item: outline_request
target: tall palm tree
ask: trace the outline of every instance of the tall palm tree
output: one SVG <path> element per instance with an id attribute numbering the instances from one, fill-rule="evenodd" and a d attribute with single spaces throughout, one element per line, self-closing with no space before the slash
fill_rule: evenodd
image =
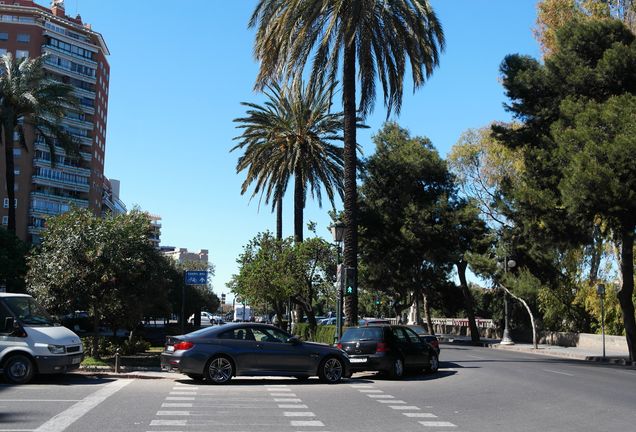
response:
<path id="1" fill-rule="evenodd" d="M 344 126 L 344 149 L 345 191 L 344 208 L 346 225 L 344 259 L 345 266 L 357 269 L 357 258 L 356 121 L 356 78 L 360 80 L 360 94 L 359 109 L 364 117 L 374 108 L 376 81 L 381 83 L 387 115 L 400 113 L 407 56 L 415 88 L 422 86 L 439 62 L 440 53 L 444 47 L 444 34 L 440 23 L 428 0 L 259 0 L 248 25 L 256 27 L 255 56 L 261 62 L 256 84 L 257 89 L 282 76 L 302 76 L 310 55 L 313 59 L 311 67 L 312 77 L 320 81 L 326 79 L 334 81 L 342 63 Z M 354 281 L 352 296 L 347 297 L 347 325 L 357 322 L 357 289 Z"/>
<path id="2" fill-rule="evenodd" d="M 290 178 L 294 178 L 294 237 L 297 242 L 303 241 L 303 217 L 307 191 L 322 205 L 322 187 L 333 207 L 336 192 L 342 197 L 343 160 L 341 147 L 334 145 L 333 141 L 342 141 L 343 114 L 330 112 L 331 98 L 336 84 L 313 83 L 305 86 L 300 80 L 282 86 L 276 83 L 266 86 L 265 94 L 267 99 L 264 105 L 244 102 L 249 109 L 246 117 L 235 119 L 243 133 L 237 139 L 241 141 L 230 150 L 244 149 L 244 154 L 238 159 L 237 172 L 247 169 L 247 175 L 242 187 L 242 194 L 254 183 L 253 197 L 260 192 L 267 202 L 271 200 L 280 208 L 279 202 L 286 191 Z"/>
<path id="3" fill-rule="evenodd" d="M 78 156 L 78 147 L 72 136 L 62 127 L 61 122 L 67 109 L 77 108 L 78 104 L 72 93 L 73 87 L 48 78 L 43 68 L 44 57 L 15 59 L 10 52 L 0 57 L 0 138 L 5 151 L 6 188 L 9 201 L 8 230 L 15 233 L 16 228 L 15 199 L 14 183 L 15 185 L 13 150 L 16 144 L 28 150 L 32 142 L 37 136 L 41 136 L 49 148 L 52 156 L 51 163 L 55 164 L 56 145 L 60 146 L 72 156 Z"/>

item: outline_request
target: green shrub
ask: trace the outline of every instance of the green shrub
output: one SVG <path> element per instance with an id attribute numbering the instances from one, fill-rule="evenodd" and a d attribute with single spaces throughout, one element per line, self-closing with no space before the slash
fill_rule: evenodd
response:
<path id="1" fill-rule="evenodd" d="M 318 325 L 316 329 L 316 333 L 315 337 L 311 338 L 309 332 L 309 323 L 299 323 L 294 326 L 294 334 L 298 336 L 303 340 L 308 341 L 323 343 L 331 345 L 334 343 L 336 331 L 336 326 L 330 325 Z"/>
<path id="2" fill-rule="evenodd" d="M 123 355 L 130 355 L 138 353 L 142 353 L 149 349 L 151 345 L 150 343 L 142 339 L 138 338 L 133 338 L 132 341 L 126 339 L 120 347 L 121 349 L 120 353 Z"/>

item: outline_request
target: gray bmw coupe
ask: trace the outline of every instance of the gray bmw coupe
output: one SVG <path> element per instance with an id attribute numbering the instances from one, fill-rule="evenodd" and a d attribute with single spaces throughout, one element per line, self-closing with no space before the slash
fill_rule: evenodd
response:
<path id="1" fill-rule="evenodd" d="M 316 375 L 325 383 L 338 383 L 342 378 L 351 376 L 350 365 L 347 354 L 341 350 L 324 344 L 305 342 L 272 325 L 252 323 L 233 323 L 218 327 L 207 327 L 185 335 L 167 337 L 165 348 L 161 355 L 161 365 L 163 370 L 181 372 L 196 380 L 204 380 L 216 384 L 225 384 L 234 376 L 291 376 L 303 380 Z"/>

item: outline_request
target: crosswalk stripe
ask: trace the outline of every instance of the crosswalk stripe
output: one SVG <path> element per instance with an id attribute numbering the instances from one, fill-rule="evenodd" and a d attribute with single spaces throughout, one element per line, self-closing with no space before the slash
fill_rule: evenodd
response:
<path id="1" fill-rule="evenodd" d="M 156 415 L 159 416 L 188 416 L 190 415 L 190 411 L 177 411 L 159 410 Z"/>
<path id="2" fill-rule="evenodd" d="M 191 403 L 163 403 L 162 406 L 162 408 L 176 408 L 193 407 L 193 404 Z"/>
<path id="3" fill-rule="evenodd" d="M 170 397 L 166 397 L 166 400 L 178 400 L 182 401 L 189 400 L 195 400 L 195 398 L 193 397 L 172 397 L 168 396 Z"/>
<path id="4" fill-rule="evenodd" d="M 289 417 L 315 417 L 315 414 L 312 412 L 305 412 L 291 411 L 287 411 L 289 412 L 284 412 L 284 416 Z"/>
<path id="5" fill-rule="evenodd" d="M 186 426 L 187 424 L 187 420 L 152 420 L 150 424 L 150 426 Z"/>
<path id="6" fill-rule="evenodd" d="M 291 426 L 298 427 L 304 427 L 308 426 L 315 427 L 324 427 L 324 423 L 320 421 L 314 420 L 310 421 L 291 421 Z"/>
<path id="7" fill-rule="evenodd" d="M 424 426 L 429 427 L 456 427 L 456 425 L 452 423 L 445 421 L 420 421 L 419 423 Z"/>
<path id="8" fill-rule="evenodd" d="M 308 408 L 308 406 L 304 404 L 278 404 L 278 407 L 282 409 L 293 409 L 297 408 L 300 409 L 304 408 Z"/>
<path id="9" fill-rule="evenodd" d="M 437 416 L 431 413 L 404 413 L 402 414 L 408 417 L 410 417 L 417 418 L 415 417 L 424 418 L 437 418 Z"/>
<path id="10" fill-rule="evenodd" d="M 399 405 L 395 406 L 391 406 L 389 407 L 395 410 L 420 410 L 420 408 L 416 406 L 402 405 Z"/>

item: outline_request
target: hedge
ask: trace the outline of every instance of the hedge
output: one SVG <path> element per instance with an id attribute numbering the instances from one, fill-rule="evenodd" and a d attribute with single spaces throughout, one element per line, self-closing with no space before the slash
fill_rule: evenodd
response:
<path id="1" fill-rule="evenodd" d="M 336 332 L 336 325 L 318 325 L 316 329 L 316 334 L 314 338 L 309 337 L 309 323 L 298 323 L 294 326 L 293 333 L 298 336 L 299 336 L 302 340 L 323 343 L 330 345 L 334 343 Z"/>

